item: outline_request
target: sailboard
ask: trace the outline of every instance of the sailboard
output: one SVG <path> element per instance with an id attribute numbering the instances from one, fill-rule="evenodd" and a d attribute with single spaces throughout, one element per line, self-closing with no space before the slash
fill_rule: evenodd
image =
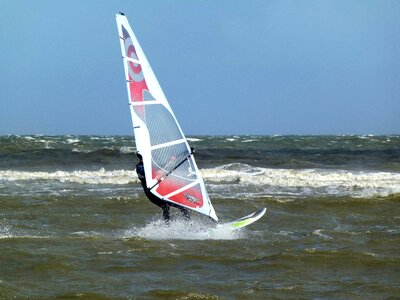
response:
<path id="1" fill-rule="evenodd" d="M 153 195 L 164 200 L 208 216 L 217 221 L 218 218 L 208 195 L 202 178 L 194 158 L 193 153 L 181 128 L 161 88 L 143 51 L 124 14 L 117 14 L 116 17 L 124 66 L 126 83 L 137 151 L 142 155 L 147 187 Z"/>
<path id="2" fill-rule="evenodd" d="M 257 211 L 251 214 L 241 218 L 234 221 L 228 223 L 220 225 L 223 226 L 229 227 L 233 229 L 237 229 L 245 227 L 255 222 L 261 218 L 265 213 L 266 212 L 266 208 L 262 208 Z"/>
<path id="3" fill-rule="evenodd" d="M 205 185 L 194 158 L 192 150 L 172 110 L 132 29 L 125 15 L 121 13 L 116 15 L 120 43 L 131 115 L 137 151 L 142 155 L 147 189 L 155 196 L 171 203 L 196 211 L 217 221 L 218 218 L 206 190 Z M 224 224 L 235 229 L 244 227 L 253 223 L 263 216 L 265 212 L 265 207 L 257 212 L 232 222 Z"/>

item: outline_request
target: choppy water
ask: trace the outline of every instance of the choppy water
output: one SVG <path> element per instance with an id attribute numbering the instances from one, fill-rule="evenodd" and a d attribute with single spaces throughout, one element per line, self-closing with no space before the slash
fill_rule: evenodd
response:
<path id="1" fill-rule="evenodd" d="M 200 218 L 195 218 L 188 224 L 176 218 L 169 228 L 163 225 L 159 209 L 145 199 L 133 168 L 136 162 L 132 137 L 115 136 L 1 136 L 0 141 L 0 299 L 19 298 L 180 299 L 379 299 L 400 297 L 400 136 L 282 136 L 262 137 L 256 136 L 190 137 L 190 144 L 196 148 L 196 158 L 218 216 L 223 222 L 240 217 L 261 207 L 267 207 L 267 213 L 262 219 L 246 229 L 237 231 L 211 227 Z"/>

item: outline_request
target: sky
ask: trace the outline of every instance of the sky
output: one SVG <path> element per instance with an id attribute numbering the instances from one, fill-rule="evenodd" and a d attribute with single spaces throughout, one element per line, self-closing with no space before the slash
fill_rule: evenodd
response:
<path id="1" fill-rule="evenodd" d="M 0 1 L 0 134 L 105 134 L 130 135 L 132 128 L 115 16 L 120 10 L 125 13 L 184 132 L 189 135 L 358 134 L 400 134 L 400 1 L 288 1 L 282 0 L 190 1 L 144 0 L 128 1 L 72 0 Z"/>

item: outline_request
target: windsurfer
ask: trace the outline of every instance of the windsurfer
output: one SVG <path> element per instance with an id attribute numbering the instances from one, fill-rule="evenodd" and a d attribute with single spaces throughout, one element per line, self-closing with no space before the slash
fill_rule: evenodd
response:
<path id="1" fill-rule="evenodd" d="M 181 211 L 183 215 L 187 220 L 190 218 L 189 211 L 185 208 L 181 206 L 175 205 L 164 200 L 159 198 L 153 194 L 147 186 L 146 183 L 145 172 L 143 163 L 143 159 L 141 154 L 138 153 L 136 154 L 139 160 L 139 162 L 136 166 L 136 171 L 139 179 L 144 190 L 144 192 L 147 198 L 153 203 L 158 206 L 163 210 L 163 214 L 164 220 L 168 222 L 170 219 L 170 207 L 172 206 L 177 208 Z"/>

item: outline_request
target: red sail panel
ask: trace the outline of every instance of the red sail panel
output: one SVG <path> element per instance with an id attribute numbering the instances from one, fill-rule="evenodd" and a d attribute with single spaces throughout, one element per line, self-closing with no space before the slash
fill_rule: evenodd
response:
<path id="1" fill-rule="evenodd" d="M 198 184 L 170 197 L 167 199 L 178 204 L 184 205 L 188 207 L 195 208 L 201 208 L 203 205 L 203 197 L 201 191 L 200 185 Z M 183 183 L 188 183 L 187 181 L 177 178 L 167 178 L 161 182 L 158 186 L 156 190 L 161 196 L 166 196 L 171 193 L 183 187 Z"/>
<path id="2" fill-rule="evenodd" d="M 143 96 L 148 91 L 148 87 L 144 77 L 142 68 L 140 64 L 127 60 L 126 63 L 128 67 L 128 76 L 130 96 L 130 100 L 133 102 L 139 102 L 144 101 Z M 138 61 L 138 56 L 130 36 L 126 29 L 122 25 L 122 30 L 125 49 L 125 56 Z M 144 107 L 133 107 L 136 113 L 143 121 L 145 116 Z"/>

